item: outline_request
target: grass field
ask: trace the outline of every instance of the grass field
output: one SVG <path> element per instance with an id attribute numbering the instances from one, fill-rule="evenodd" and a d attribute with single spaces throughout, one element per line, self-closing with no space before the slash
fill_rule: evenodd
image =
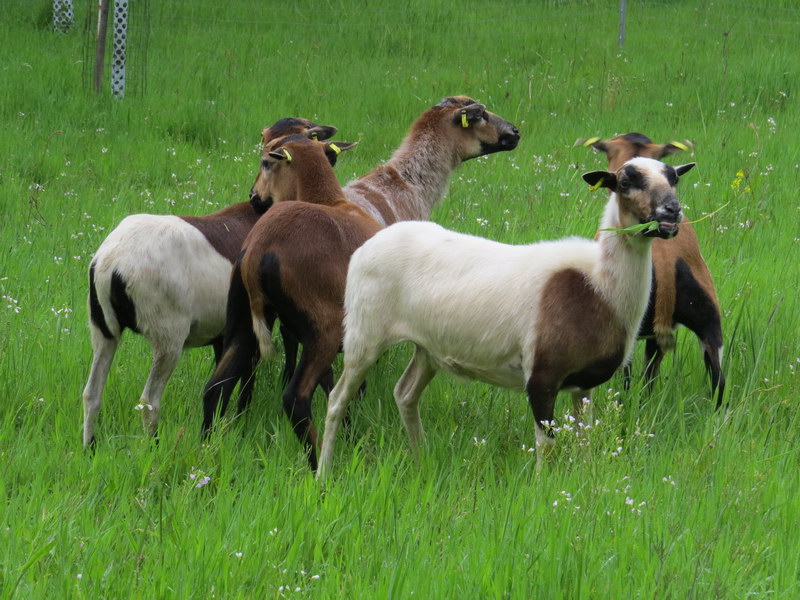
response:
<path id="1" fill-rule="evenodd" d="M 800 596 L 800 374 L 800 210 L 799 9 L 794 1 L 629 1 L 625 49 L 617 47 L 617 2 L 602 0 L 329 2 L 151 1 L 146 23 L 140 0 L 132 1 L 132 90 L 123 102 L 93 95 L 84 82 L 90 39 L 82 27 L 91 2 L 76 0 L 76 29 L 65 36 L 50 32 L 45 0 L 5 0 L 0 18 L 0 333 L 0 598 L 333 598 L 795 598 Z M 432 219 L 453 229 L 514 243 L 595 233 L 604 195 L 588 191 L 579 174 L 605 165 L 602 157 L 571 145 L 579 137 L 641 131 L 658 142 L 692 139 L 694 151 L 668 160 L 699 163 L 678 188 L 689 219 L 725 208 L 695 226 L 723 305 L 728 411 L 715 411 L 697 342 L 683 329 L 651 395 L 637 383 L 625 394 L 618 375 L 596 392 L 594 415 L 599 421 L 584 446 L 567 428 L 558 433 L 556 458 L 536 474 L 533 423 L 526 400 L 519 394 L 439 376 L 427 390 L 421 407 L 429 445 L 419 461 L 413 459 L 390 393 L 410 353 L 398 347 L 370 371 L 368 396 L 353 406 L 353 438 L 339 440 L 331 488 L 322 494 L 280 407 L 279 364 L 261 365 L 253 406 L 243 418 L 225 422 L 206 445 L 200 442 L 201 390 L 213 367 L 210 348 L 186 353 L 164 394 L 160 445 L 145 438 L 136 407 L 149 364 L 149 347 L 136 335 L 125 336 L 107 387 L 94 455 L 81 450 L 82 392 L 91 356 L 86 320 L 86 274 L 91 255 L 111 229 L 131 212 L 203 214 L 245 199 L 257 169 L 259 131 L 281 116 L 302 116 L 339 127 L 338 139 L 361 143 L 338 162 L 337 173 L 343 183 L 388 157 L 417 115 L 447 95 L 468 94 L 518 126 L 523 137 L 517 150 L 463 164 Z M 314 412 L 321 423 L 326 405 L 320 395 Z"/>

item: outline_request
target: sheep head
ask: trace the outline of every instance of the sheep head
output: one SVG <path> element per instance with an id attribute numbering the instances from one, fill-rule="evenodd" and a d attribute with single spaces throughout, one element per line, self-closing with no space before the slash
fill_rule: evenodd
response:
<path id="1" fill-rule="evenodd" d="M 582 178 L 594 188 L 604 187 L 615 193 L 615 198 L 610 198 L 609 203 L 616 201 L 620 226 L 624 229 L 637 227 L 644 224 L 655 222 L 657 226 L 641 229 L 640 234 L 649 237 L 672 238 L 678 233 L 678 224 L 682 218 L 680 205 L 675 194 L 675 189 L 680 177 L 694 167 L 695 162 L 673 167 L 651 158 L 637 157 L 624 163 L 616 172 L 606 171 L 595 171 L 584 174 Z"/>
<path id="2" fill-rule="evenodd" d="M 676 152 L 688 150 L 693 144 L 688 139 L 682 142 L 674 141 L 664 144 L 657 144 L 645 135 L 633 132 L 616 136 L 606 140 L 602 140 L 598 137 L 576 139 L 575 146 L 579 145 L 592 148 L 596 151 L 605 153 L 607 158 L 609 171 L 615 171 L 627 161 L 638 156 L 659 160 Z"/>
<path id="3" fill-rule="evenodd" d="M 315 189 L 323 191 L 334 182 L 338 192 L 339 187 L 332 173 L 332 168 L 341 152 L 351 149 L 358 142 L 323 142 L 311 140 L 303 134 L 296 134 L 274 141 L 263 154 L 261 168 L 251 193 L 251 198 L 256 197 L 261 205 L 269 207 L 274 203 L 303 199 L 302 189 Z"/>
<path id="4" fill-rule="evenodd" d="M 262 131 L 262 155 L 269 151 L 270 147 L 278 141 L 292 135 L 302 135 L 313 140 L 327 140 L 338 132 L 336 127 L 324 125 L 319 125 L 309 120 L 301 118 L 289 117 L 280 119 Z M 260 168 L 255 182 L 250 191 L 249 198 L 251 204 L 258 214 L 264 214 L 271 204 L 264 202 L 258 194 L 257 189 L 262 170 Z"/>

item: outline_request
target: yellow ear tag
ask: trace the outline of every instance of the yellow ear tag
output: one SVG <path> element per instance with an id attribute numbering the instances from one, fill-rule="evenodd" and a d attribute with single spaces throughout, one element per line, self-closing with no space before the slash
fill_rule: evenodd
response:
<path id="1" fill-rule="evenodd" d="M 291 155 L 286 148 L 281 148 L 282 152 L 284 155 L 286 159 L 286 162 L 289 163 L 292 161 L 292 157 Z"/>
<path id="2" fill-rule="evenodd" d="M 591 191 L 595 191 L 601 187 L 604 182 L 604 178 L 602 178 L 595 184 L 590 186 L 589 189 Z"/>
<path id="3" fill-rule="evenodd" d="M 315 141 L 318 141 L 318 136 L 316 131 L 313 131 L 311 135 L 311 139 Z"/>
<path id="4" fill-rule="evenodd" d="M 585 147 L 588 147 L 597 142 L 600 140 L 600 137 L 595 136 L 595 137 L 588 138 L 588 139 L 584 141 L 582 145 Z"/>
<path id="5" fill-rule="evenodd" d="M 341 153 L 341 149 L 335 144 L 334 143 L 330 143 L 329 145 L 328 143 L 328 147 L 336 153 L 337 155 Z"/>
<path id="6" fill-rule="evenodd" d="M 676 141 L 671 141 L 670 144 L 678 148 L 683 151 L 688 151 L 688 146 L 680 142 Z"/>
<path id="7" fill-rule="evenodd" d="M 461 114 L 461 123 L 463 128 L 468 128 L 469 124 L 467 118 L 466 111 L 462 111 Z"/>

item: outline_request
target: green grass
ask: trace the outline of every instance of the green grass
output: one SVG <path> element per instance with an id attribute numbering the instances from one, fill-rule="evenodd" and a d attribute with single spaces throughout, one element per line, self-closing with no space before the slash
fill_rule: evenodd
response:
<path id="1" fill-rule="evenodd" d="M 800 549 L 795 537 L 800 511 L 800 375 L 800 269 L 798 104 L 800 10 L 789 0 L 770 3 L 768 12 L 758 2 L 630 2 L 625 50 L 617 46 L 617 1 L 472 2 L 296 2 L 288 4 L 168 0 L 150 3 L 145 90 L 120 102 L 90 94 L 83 80 L 90 42 L 82 27 L 89 2 L 76 2 L 77 29 L 65 36 L 47 30 L 47 1 L 10 0 L 0 21 L 0 297 L 0 492 L 0 598 L 85 597 L 699 598 L 798 597 Z M 617 376 L 595 394 L 595 425 L 583 446 L 573 432 L 560 431 L 553 463 L 535 474 L 533 419 L 522 395 L 439 376 L 426 391 L 421 411 L 429 442 L 420 460 L 413 459 L 390 393 L 410 350 L 394 349 L 370 372 L 368 396 L 354 404 L 352 436 L 338 441 L 333 485 L 322 494 L 281 411 L 277 364 L 261 365 L 253 407 L 243 418 L 226 422 L 205 446 L 199 441 L 201 390 L 213 366 L 210 349 L 185 354 L 163 397 L 160 445 L 145 438 L 136 406 L 149 363 L 149 346 L 134 334 L 125 336 L 105 394 L 95 455 L 81 451 L 82 392 L 91 356 L 86 320 L 86 272 L 92 252 L 123 217 L 134 212 L 202 214 L 244 199 L 255 174 L 260 129 L 282 116 L 297 115 L 339 127 L 338 139 L 361 142 L 336 168 L 343 183 L 390 155 L 417 114 L 447 95 L 469 94 L 519 126 L 523 137 L 518 149 L 464 164 L 432 219 L 451 228 L 513 243 L 595 233 L 604 192 L 589 193 L 579 174 L 604 166 L 603 158 L 571 144 L 578 137 L 640 131 L 659 141 L 692 139 L 696 148 L 669 161 L 699 163 L 678 189 L 689 220 L 726 207 L 695 225 L 723 307 L 729 412 L 715 412 L 695 337 L 684 329 L 650 396 L 637 384 L 625 394 Z M 134 38 L 131 46 L 134 77 L 145 65 Z M 314 412 L 322 422 L 325 398 L 318 397 Z"/>

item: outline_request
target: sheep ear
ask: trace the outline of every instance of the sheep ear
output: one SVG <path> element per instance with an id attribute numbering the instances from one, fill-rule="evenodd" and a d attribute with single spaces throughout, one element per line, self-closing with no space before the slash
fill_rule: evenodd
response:
<path id="1" fill-rule="evenodd" d="M 577 146 L 590 147 L 597 151 L 607 152 L 607 145 L 597 136 L 588 138 L 580 138 L 576 140 L 573 146 Z"/>
<path id="2" fill-rule="evenodd" d="M 695 167 L 696 163 L 687 163 L 687 164 L 676 166 L 674 168 L 676 172 L 679 177 L 686 173 Z"/>
<path id="3" fill-rule="evenodd" d="M 325 153 L 331 166 L 335 166 L 339 155 L 342 152 L 350 149 L 358 144 L 358 142 L 332 142 L 325 144 Z"/>
<path id="4" fill-rule="evenodd" d="M 590 185 L 590 191 L 593 191 L 602 187 L 608 188 L 612 191 L 616 191 L 617 179 L 615 174 L 607 171 L 592 171 L 582 175 L 583 179 Z"/>
<path id="5" fill-rule="evenodd" d="M 486 110 L 484 105 L 477 103 L 472 104 L 460 109 L 455 115 L 452 121 L 463 128 L 467 128 L 476 122 L 482 117 Z"/>
<path id="6" fill-rule="evenodd" d="M 687 151 L 694 145 L 688 140 L 683 142 L 673 141 L 663 145 L 660 149 L 660 154 L 657 158 L 662 158 L 669 155 L 682 151 Z"/>
<path id="7" fill-rule="evenodd" d="M 289 164 L 292 160 L 292 156 L 286 148 L 278 148 L 280 149 L 272 150 L 267 155 L 276 160 L 281 161 L 285 161 Z"/>
<path id="8" fill-rule="evenodd" d="M 337 133 L 337 128 L 332 126 L 319 125 L 309 129 L 305 132 L 305 136 L 313 140 L 327 140 Z"/>

